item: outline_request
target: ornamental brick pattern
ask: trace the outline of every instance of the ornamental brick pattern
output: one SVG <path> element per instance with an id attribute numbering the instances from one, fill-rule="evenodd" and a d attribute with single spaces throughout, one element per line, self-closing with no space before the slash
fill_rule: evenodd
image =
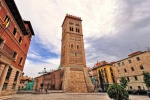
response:
<path id="1" fill-rule="evenodd" d="M 83 38 L 81 18 L 76 16 L 70 15 L 67 14 L 63 22 L 62 27 L 62 37 L 61 54 L 61 60 L 60 64 L 61 68 L 64 72 L 63 80 L 63 84 L 62 87 L 64 92 L 76 92 L 81 93 L 92 92 L 94 88 L 90 80 L 88 73 L 86 69 L 86 63 L 85 58 L 84 45 Z"/>

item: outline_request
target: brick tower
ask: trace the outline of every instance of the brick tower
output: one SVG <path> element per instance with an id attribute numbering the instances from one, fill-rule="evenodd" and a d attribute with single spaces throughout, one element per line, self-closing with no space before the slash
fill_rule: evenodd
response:
<path id="1" fill-rule="evenodd" d="M 92 92 L 93 90 L 93 86 L 91 82 L 87 71 L 85 58 L 84 45 L 83 39 L 82 26 L 82 21 L 80 17 L 78 17 L 70 15 L 67 14 L 63 22 L 62 27 L 62 36 L 61 53 L 61 62 L 60 66 L 64 73 L 63 76 L 63 83 L 62 87 L 64 92 L 77 92 L 81 93 Z"/>

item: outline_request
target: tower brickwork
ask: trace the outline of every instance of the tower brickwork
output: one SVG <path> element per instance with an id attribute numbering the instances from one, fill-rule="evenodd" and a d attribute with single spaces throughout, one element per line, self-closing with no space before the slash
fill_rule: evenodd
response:
<path id="1" fill-rule="evenodd" d="M 67 14 L 63 22 L 62 27 L 62 36 L 61 53 L 61 60 L 60 65 L 62 70 L 63 69 L 64 70 L 63 83 L 63 88 L 64 92 L 89 92 L 93 90 L 93 86 L 87 73 L 86 64 L 84 48 L 83 36 L 82 27 L 82 21 L 80 17 L 78 17 L 70 15 Z"/>

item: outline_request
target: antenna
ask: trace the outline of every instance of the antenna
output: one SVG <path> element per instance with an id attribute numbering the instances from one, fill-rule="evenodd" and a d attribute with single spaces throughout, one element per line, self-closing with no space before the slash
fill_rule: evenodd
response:
<path id="1" fill-rule="evenodd" d="M 150 48 L 148 47 L 147 46 L 147 51 L 150 51 Z"/>
<path id="2" fill-rule="evenodd" d="M 137 42 L 136 41 L 137 48 L 140 52 L 140 48 Z"/>
<path id="3" fill-rule="evenodd" d="M 132 49 L 130 49 L 131 53 L 133 52 Z"/>

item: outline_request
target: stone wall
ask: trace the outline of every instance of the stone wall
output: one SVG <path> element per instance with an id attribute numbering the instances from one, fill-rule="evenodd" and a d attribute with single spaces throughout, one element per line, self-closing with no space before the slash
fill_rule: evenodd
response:
<path id="1" fill-rule="evenodd" d="M 78 69 L 77 68 L 73 69 L 69 67 L 67 67 L 64 69 L 64 73 L 63 86 L 63 91 L 65 92 L 69 92 L 82 93 L 93 92 L 94 90 L 94 86 L 92 84 L 86 68 L 82 68 Z"/>

